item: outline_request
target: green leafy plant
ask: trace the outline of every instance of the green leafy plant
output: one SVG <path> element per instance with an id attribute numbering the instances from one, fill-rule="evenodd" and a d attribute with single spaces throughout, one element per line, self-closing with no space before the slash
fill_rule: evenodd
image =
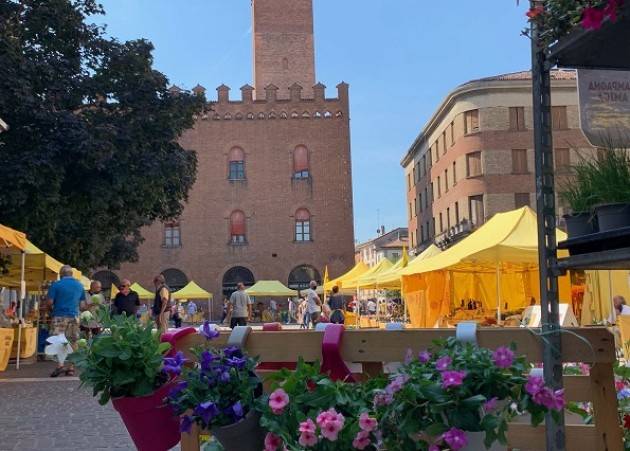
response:
<path id="1" fill-rule="evenodd" d="M 467 446 L 470 432 L 485 432 L 485 444 L 488 448 L 497 440 L 505 445 L 508 422 L 517 415 L 528 412 L 534 425 L 540 424 L 548 410 L 555 414 L 565 406 L 562 390 L 555 391 L 545 386 L 541 377 L 524 376 L 528 369 L 524 357 L 516 357 L 513 348 L 501 347 L 493 352 L 468 343 L 462 343 L 453 338 L 438 342 L 434 349 L 422 352 L 416 357 L 409 355 L 397 374 L 391 376 L 390 383 L 373 397 L 385 449 L 412 449 L 426 451 L 457 450 Z"/>
<path id="2" fill-rule="evenodd" d="M 262 392 L 262 384 L 254 372 L 258 360 L 245 355 L 238 347 L 228 347 L 224 349 L 215 349 L 209 345 L 211 340 L 219 336 L 219 331 L 206 321 L 199 329 L 199 334 L 206 337 L 206 344 L 194 347 L 191 351 L 196 357 L 196 363 L 192 366 L 185 366 L 186 360 L 181 352 L 174 357 L 164 359 L 166 372 L 174 376 L 179 376 L 181 380 L 168 395 L 167 402 L 173 406 L 176 414 L 181 416 L 181 431 L 190 432 L 192 424 L 197 423 L 203 430 L 232 424 L 241 420 L 253 409 L 255 400 Z"/>
<path id="3" fill-rule="evenodd" d="M 378 425 L 373 413 L 372 397 L 375 391 L 384 387 L 385 379 L 375 378 L 360 384 L 333 381 L 325 375 L 321 374 L 319 364 L 309 364 L 300 359 L 294 372 L 284 369 L 269 377 L 272 383 L 273 392 L 260 400 L 258 407 L 262 413 L 261 424 L 268 432 L 265 442 L 265 451 L 283 450 L 351 450 L 355 449 L 376 450 L 378 442 Z"/>
<path id="4" fill-rule="evenodd" d="M 149 322 L 144 324 L 135 318 L 124 315 L 110 316 L 103 307 L 99 312 L 99 323 L 103 325 L 104 332 L 91 339 L 83 346 L 69 356 L 69 360 L 77 366 L 80 371 L 81 386 L 92 387 L 94 396 L 99 395 L 99 403 L 104 406 L 111 398 L 144 396 L 151 394 L 168 380 L 167 374 L 162 371 L 163 356 L 170 348 L 169 343 L 160 343 L 159 335 L 153 332 L 153 325 Z"/>

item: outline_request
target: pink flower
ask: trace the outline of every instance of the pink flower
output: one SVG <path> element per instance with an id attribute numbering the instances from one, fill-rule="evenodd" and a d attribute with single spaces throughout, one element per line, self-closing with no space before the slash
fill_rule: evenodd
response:
<path id="1" fill-rule="evenodd" d="M 446 389 L 450 387 L 456 387 L 462 385 L 464 379 L 466 375 L 466 371 L 444 371 L 441 373 L 442 381 L 442 388 Z"/>
<path id="2" fill-rule="evenodd" d="M 562 410 L 565 406 L 564 393 L 564 389 L 554 391 L 548 387 L 543 387 L 541 390 L 534 394 L 532 398 L 535 403 L 543 406 L 550 410 Z"/>
<path id="3" fill-rule="evenodd" d="M 496 349 L 492 355 L 492 359 L 494 363 L 497 367 L 502 369 L 509 368 L 512 364 L 514 360 L 514 352 L 507 347 L 503 346 Z"/>
<path id="4" fill-rule="evenodd" d="M 316 419 L 317 424 L 320 428 L 322 436 L 331 441 L 337 441 L 339 431 L 344 427 L 345 419 L 342 414 L 336 412 L 334 408 L 331 408 L 327 411 L 321 412 Z"/>
<path id="5" fill-rule="evenodd" d="M 287 406 L 289 402 L 289 398 L 286 392 L 283 389 L 279 388 L 270 394 L 268 403 L 274 414 L 278 415 L 282 414 L 283 410 Z"/>
<path id="6" fill-rule="evenodd" d="M 426 363 L 430 361 L 431 357 L 431 353 L 425 350 L 419 354 L 418 358 L 421 363 Z"/>
<path id="7" fill-rule="evenodd" d="M 464 431 L 460 429 L 452 428 L 442 435 L 443 439 L 449 446 L 453 451 L 457 451 L 464 447 L 468 444 L 468 440 Z"/>
<path id="8" fill-rule="evenodd" d="M 439 446 L 435 444 L 431 444 L 428 449 L 428 451 L 440 451 L 440 450 Z"/>
<path id="9" fill-rule="evenodd" d="M 544 382 L 542 378 L 538 376 L 532 376 L 530 375 L 525 386 L 527 393 L 533 396 L 534 395 L 544 388 Z"/>
<path id="10" fill-rule="evenodd" d="M 530 19 L 534 19 L 543 13 L 544 13 L 544 6 L 537 6 L 535 7 L 530 9 L 526 14 L 526 16 Z"/>
<path id="11" fill-rule="evenodd" d="M 343 428 L 343 423 L 335 421 L 329 421 L 324 424 L 321 428 L 321 432 L 322 436 L 331 441 L 336 441 L 338 437 L 339 431 Z"/>
<path id="12" fill-rule="evenodd" d="M 593 7 L 589 6 L 584 8 L 581 23 L 583 28 L 590 30 L 597 30 L 601 28 L 605 15 L 604 11 L 600 9 Z"/>
<path id="13" fill-rule="evenodd" d="M 352 443 L 352 446 L 357 449 L 362 450 L 364 449 L 371 444 L 368 431 L 363 430 L 358 432 Z"/>
<path id="14" fill-rule="evenodd" d="M 377 418 L 370 417 L 369 414 L 368 414 L 364 412 L 360 415 L 359 420 L 359 426 L 362 431 L 370 432 L 377 428 L 378 423 L 376 419 Z"/>
<path id="15" fill-rule="evenodd" d="M 317 444 L 318 440 L 318 439 L 315 433 L 309 432 L 302 432 L 300 436 L 298 441 L 301 446 L 306 447 L 311 447 Z"/>
<path id="16" fill-rule="evenodd" d="M 498 398 L 494 397 L 489 400 L 488 400 L 484 403 L 483 408 L 485 412 L 490 412 L 494 411 L 497 407 L 498 402 L 497 404 Z"/>
<path id="17" fill-rule="evenodd" d="M 393 399 L 392 395 L 385 392 L 379 392 L 375 394 L 373 401 L 374 406 L 377 407 L 382 406 L 386 406 L 392 403 Z"/>
<path id="18" fill-rule="evenodd" d="M 275 451 L 280 447 L 282 446 L 282 440 L 277 436 L 270 432 L 268 432 L 265 437 L 264 443 L 265 449 L 264 447 L 264 451 Z"/>
<path id="19" fill-rule="evenodd" d="M 302 433 L 310 433 L 314 434 L 316 431 L 316 425 L 310 418 L 305 421 L 301 422 L 299 425 L 299 431 Z"/>
<path id="20" fill-rule="evenodd" d="M 452 362 L 452 360 L 449 356 L 446 356 L 442 357 L 436 361 L 436 369 L 439 371 L 444 371 L 448 369 Z"/>

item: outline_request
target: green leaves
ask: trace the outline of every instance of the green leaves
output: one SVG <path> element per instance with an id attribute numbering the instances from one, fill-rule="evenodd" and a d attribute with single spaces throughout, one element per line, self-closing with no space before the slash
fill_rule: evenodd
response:
<path id="1" fill-rule="evenodd" d="M 161 371 L 163 354 L 171 347 L 159 342 L 159 338 L 151 333 L 152 323 L 143 324 L 133 317 L 121 316 L 110 317 L 102 313 L 101 319 L 105 332 L 93 338 L 87 346 L 70 355 L 68 359 L 80 369 L 81 384 L 92 388 L 93 396 L 99 396 L 99 403 L 106 404 L 111 397 L 132 396 L 142 396 L 150 394 L 167 379 Z"/>

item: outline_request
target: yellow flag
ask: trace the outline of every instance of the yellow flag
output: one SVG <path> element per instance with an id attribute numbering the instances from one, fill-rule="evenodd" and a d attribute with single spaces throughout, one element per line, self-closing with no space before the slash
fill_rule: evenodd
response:
<path id="1" fill-rule="evenodd" d="M 325 291 L 329 282 L 329 277 L 328 268 L 326 264 L 324 271 L 324 274 L 323 285 Z"/>
<path id="2" fill-rule="evenodd" d="M 403 245 L 402 251 L 402 255 L 401 260 L 402 260 L 401 267 L 403 268 L 407 266 L 408 264 L 408 255 L 407 251 L 406 246 Z"/>

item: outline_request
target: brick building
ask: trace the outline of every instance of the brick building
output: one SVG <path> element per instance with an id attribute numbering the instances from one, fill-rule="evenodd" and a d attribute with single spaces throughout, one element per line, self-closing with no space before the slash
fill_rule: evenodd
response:
<path id="1" fill-rule="evenodd" d="M 105 270 L 94 275 L 105 282 L 124 276 L 150 287 L 154 274 L 163 273 L 174 290 L 192 279 L 214 294 L 215 305 L 220 304 L 222 295 L 233 291 L 238 280 L 250 284 L 262 279 L 277 279 L 294 288 L 304 288 L 311 278 L 321 281 L 323 268 L 328 265 L 330 276 L 340 275 L 354 263 L 354 244 L 348 93 L 348 84 L 339 83 L 335 98 L 326 98 L 324 84 L 315 84 L 312 0 L 253 0 L 254 88 L 248 85 L 241 87 L 239 99 L 231 98 L 227 86 L 219 86 L 210 112 L 199 117 L 194 127 L 183 135 L 180 142 L 184 147 L 197 151 L 198 175 L 181 218 L 171 223 L 156 223 L 142 231 L 146 240 L 139 249 L 140 261 L 134 264 L 126 264 L 115 274 Z M 198 85 L 192 91 L 201 92 L 205 89 Z"/>
<path id="2" fill-rule="evenodd" d="M 447 96 L 416 139 L 401 162 L 404 170 L 410 245 L 417 253 L 434 241 L 439 243 L 458 235 L 463 235 L 496 213 L 528 205 L 535 209 L 534 153 L 533 145 L 531 76 L 528 71 L 475 80 L 461 85 Z M 586 140 L 579 127 L 577 88 L 575 71 L 552 71 L 553 139 L 557 180 L 560 187 L 570 171 L 570 166 L 582 157 L 593 155 L 594 150 Z M 564 211 L 559 202 L 559 214 Z"/>

